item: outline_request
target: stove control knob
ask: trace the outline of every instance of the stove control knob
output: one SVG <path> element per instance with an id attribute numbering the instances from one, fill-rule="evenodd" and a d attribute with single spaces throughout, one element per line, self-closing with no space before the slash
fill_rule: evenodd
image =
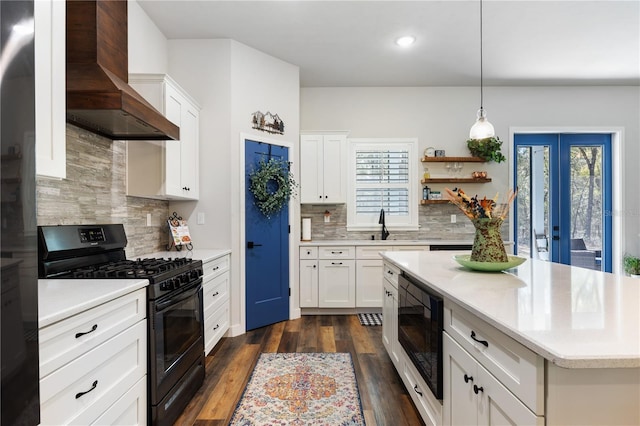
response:
<path id="1" fill-rule="evenodd" d="M 174 289 L 178 289 L 180 287 L 181 283 L 180 279 L 178 278 L 174 278 L 176 279 L 172 279 Z"/>

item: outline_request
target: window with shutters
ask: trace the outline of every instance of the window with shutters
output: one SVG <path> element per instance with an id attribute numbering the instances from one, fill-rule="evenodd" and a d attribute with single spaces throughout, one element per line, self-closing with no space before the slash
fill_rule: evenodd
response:
<path id="1" fill-rule="evenodd" d="M 350 177 L 349 199 L 347 211 L 347 226 L 349 230 L 376 230 L 380 228 L 379 220 L 381 210 L 384 209 L 386 226 L 391 230 L 416 230 L 418 226 L 418 210 L 416 158 L 417 146 L 417 139 L 350 139 Z"/>

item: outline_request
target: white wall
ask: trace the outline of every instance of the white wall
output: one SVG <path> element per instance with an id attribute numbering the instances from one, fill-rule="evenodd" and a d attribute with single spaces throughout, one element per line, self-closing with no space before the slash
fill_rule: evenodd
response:
<path id="1" fill-rule="evenodd" d="M 128 49 L 129 73 L 167 73 L 168 67 L 167 44 L 167 39 L 143 10 L 135 0 L 128 0 Z"/>
<path id="2" fill-rule="evenodd" d="M 297 158 L 299 127 L 299 68 L 239 43 L 229 40 L 169 40 L 169 74 L 200 103 L 200 200 L 196 202 L 172 202 L 169 208 L 178 210 L 188 221 L 195 245 L 205 248 L 228 247 L 232 249 L 231 314 L 231 335 L 241 334 L 245 331 L 244 264 L 244 189 L 242 185 L 244 173 L 243 141 L 239 140 L 242 134 L 294 147 L 289 158 Z M 285 135 L 271 135 L 252 129 L 252 114 L 257 111 L 277 113 L 285 123 Z M 292 215 L 292 235 L 298 235 L 296 230 L 298 214 Z M 197 213 L 205 213 L 205 225 L 197 225 Z"/>
<path id="3" fill-rule="evenodd" d="M 468 87 L 382 88 L 301 88 L 301 130 L 350 130 L 349 137 L 418 137 L 421 150 L 429 146 L 446 150 L 447 155 L 469 155 L 466 145 L 469 129 L 475 120 L 475 114 L 479 106 L 479 89 Z M 640 87 L 485 87 L 484 106 L 497 134 L 504 142 L 502 151 L 509 158 L 510 128 L 600 128 L 623 129 L 621 148 L 623 183 L 622 194 L 614 194 L 621 202 L 620 211 L 614 212 L 622 221 L 623 233 L 622 250 L 640 253 L 640 196 L 638 190 L 640 177 Z M 477 189 L 492 197 L 498 191 L 503 194 L 512 184 L 509 176 L 508 165 L 491 163 L 482 166 L 493 179 L 493 183 L 483 185 Z M 446 172 L 435 165 L 430 167 L 432 174 Z M 464 173 L 475 170 L 473 165 L 465 165 Z"/>

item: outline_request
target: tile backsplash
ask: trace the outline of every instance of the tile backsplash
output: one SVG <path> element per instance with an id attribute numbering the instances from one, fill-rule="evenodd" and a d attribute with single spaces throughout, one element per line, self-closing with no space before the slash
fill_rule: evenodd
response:
<path id="1" fill-rule="evenodd" d="M 169 241 L 169 235 L 166 223 L 169 212 L 169 201 L 132 197 L 126 196 L 126 144 L 136 142 L 113 141 L 68 124 L 66 130 L 67 178 L 62 180 L 37 176 L 36 182 L 37 206 L 37 225 L 82 224 L 123 223 L 128 240 L 126 255 L 130 258 L 162 250 Z M 151 214 L 151 226 L 146 226 L 147 214 Z"/>
<path id="2" fill-rule="evenodd" d="M 448 204 L 433 204 L 419 207 L 419 231 L 390 231 L 389 239 L 402 240 L 431 240 L 435 239 L 448 240 L 473 241 L 475 233 L 474 226 L 455 205 Z M 376 240 L 380 239 L 380 228 L 373 231 L 347 231 L 347 205 L 301 205 L 301 218 L 311 218 L 311 230 L 312 240 L 340 240 L 344 239 L 357 240 L 369 240 L 373 234 Z M 508 224 L 506 220 L 501 229 L 503 239 L 508 241 Z M 325 224 L 324 219 L 325 210 L 330 213 L 330 222 Z M 451 223 L 451 214 L 456 214 L 457 218 L 456 223 Z"/>

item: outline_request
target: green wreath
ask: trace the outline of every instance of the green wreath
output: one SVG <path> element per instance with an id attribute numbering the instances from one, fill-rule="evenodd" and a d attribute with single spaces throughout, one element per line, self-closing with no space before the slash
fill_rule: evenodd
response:
<path id="1" fill-rule="evenodd" d="M 272 158 L 267 161 L 263 159 L 259 162 L 258 167 L 249 174 L 250 182 L 249 188 L 255 199 L 255 204 L 264 215 L 269 218 L 274 214 L 280 211 L 288 202 L 291 196 L 295 194 L 295 190 L 296 184 L 289 170 L 289 166 L 288 162 L 280 159 Z M 275 190 L 271 190 L 274 186 Z"/>

